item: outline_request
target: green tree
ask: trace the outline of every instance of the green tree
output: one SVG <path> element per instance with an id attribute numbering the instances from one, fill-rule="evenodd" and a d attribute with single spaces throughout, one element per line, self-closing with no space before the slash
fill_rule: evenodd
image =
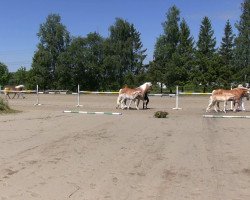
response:
<path id="1" fill-rule="evenodd" d="M 224 36 L 222 37 L 222 41 L 219 49 L 219 53 L 221 61 L 220 70 L 218 81 L 218 82 L 223 83 L 224 86 L 229 85 L 233 80 L 232 81 L 233 67 L 233 63 L 234 53 L 233 55 L 234 47 L 234 36 L 230 22 L 227 20 L 224 30 Z"/>
<path id="2" fill-rule="evenodd" d="M 134 85 L 136 82 L 136 78 L 131 77 L 136 77 L 140 75 L 145 70 L 143 62 L 146 57 L 145 52 L 147 51 L 143 47 L 140 37 L 140 33 L 135 29 L 134 25 L 120 18 L 117 18 L 114 25 L 109 28 L 110 34 L 105 43 L 105 47 L 104 52 L 105 50 L 104 69 L 106 74 L 109 78 L 107 83 L 111 89 L 115 87 L 120 87 L 125 84 Z M 116 83 L 112 83 L 115 79 Z"/>
<path id="3" fill-rule="evenodd" d="M 3 86 L 7 84 L 8 84 L 9 78 L 9 72 L 8 68 L 4 63 L 0 62 L 0 85 Z"/>
<path id="4" fill-rule="evenodd" d="M 203 92 L 205 92 L 207 86 L 211 86 L 212 84 L 216 82 L 217 77 L 216 76 L 217 72 L 215 66 L 219 66 L 216 63 L 217 59 L 215 59 L 216 45 L 216 39 L 214 36 L 214 31 L 213 31 L 211 23 L 208 17 L 204 17 L 201 23 L 199 35 L 197 44 L 196 59 L 196 65 L 194 69 L 194 82 L 197 84 L 201 84 L 205 87 L 204 88 Z"/>
<path id="5" fill-rule="evenodd" d="M 14 74 L 14 76 L 15 84 L 18 85 L 20 84 L 27 85 L 28 77 L 28 72 L 25 67 L 20 67 Z"/>
<path id="6" fill-rule="evenodd" d="M 103 59 L 103 45 L 104 39 L 97 33 L 89 33 L 86 38 L 80 37 L 74 38 L 71 44 L 64 53 L 60 54 L 58 72 L 59 77 L 58 82 L 58 86 L 63 88 L 72 89 L 76 88 L 77 84 L 79 84 L 86 90 L 96 90 L 100 89 L 103 81 L 103 77 L 102 73 L 103 73 L 102 67 Z"/>
<path id="7" fill-rule="evenodd" d="M 176 78 L 176 82 L 174 82 L 178 85 L 183 85 L 187 83 L 188 82 L 192 82 L 192 70 L 194 66 L 194 57 L 195 59 L 194 50 L 194 40 L 192 36 L 190 34 L 190 30 L 185 20 L 183 18 L 180 24 L 180 33 L 179 44 L 177 49 L 177 53 L 175 58 L 175 62 L 177 65 L 176 69 L 176 73 L 178 76 Z"/>
<path id="8" fill-rule="evenodd" d="M 238 31 L 238 35 L 235 39 L 235 58 L 234 63 L 235 71 L 238 72 L 236 76 L 237 80 L 241 82 L 243 81 L 250 82 L 250 0 L 245 0 L 242 4 L 242 13 L 240 17 L 240 22 L 236 23 L 236 27 Z"/>
<path id="9" fill-rule="evenodd" d="M 177 79 L 176 74 L 176 66 L 177 66 L 175 62 L 176 60 L 174 56 L 177 52 L 177 50 L 179 42 L 180 35 L 178 21 L 179 23 L 180 18 L 179 16 L 180 12 L 176 6 L 174 6 L 170 8 L 166 14 L 166 21 L 162 24 L 164 33 L 157 38 L 157 39 L 154 52 L 154 60 L 155 64 L 150 66 L 154 66 L 157 67 L 158 71 L 161 71 L 161 75 L 159 78 L 159 82 L 162 81 L 168 86 L 174 86 Z"/>
<path id="10" fill-rule="evenodd" d="M 36 84 L 38 84 L 45 89 L 46 88 L 56 88 L 57 84 L 58 77 L 56 73 L 56 69 L 58 65 L 58 58 L 61 53 L 65 51 L 67 47 L 70 43 L 70 37 L 69 33 L 66 28 L 61 22 L 61 17 L 56 14 L 50 14 L 47 18 L 45 23 L 41 24 L 38 34 L 37 33 L 40 42 L 37 46 L 37 50 L 33 58 L 32 69 L 32 73 L 31 73 Z"/>

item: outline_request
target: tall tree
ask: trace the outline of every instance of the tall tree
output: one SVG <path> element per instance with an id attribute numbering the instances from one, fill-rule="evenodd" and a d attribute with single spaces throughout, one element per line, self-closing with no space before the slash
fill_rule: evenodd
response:
<path id="1" fill-rule="evenodd" d="M 181 85 L 183 85 L 189 81 L 193 81 L 191 80 L 192 74 L 192 70 L 194 66 L 194 40 L 190 33 L 190 30 L 185 20 L 183 18 L 180 24 L 180 36 L 176 59 L 175 63 L 177 63 L 177 68 L 176 72 L 178 75 L 178 77 L 176 77 L 176 84 Z"/>
<path id="2" fill-rule="evenodd" d="M 15 84 L 19 85 L 20 84 L 24 84 L 26 87 L 27 83 L 28 73 L 25 67 L 20 67 L 14 74 Z"/>
<path id="3" fill-rule="evenodd" d="M 3 86 L 7 84 L 8 84 L 9 78 L 9 72 L 8 68 L 4 63 L 0 62 L 0 85 Z"/>
<path id="4" fill-rule="evenodd" d="M 236 23 L 236 27 L 238 30 L 238 34 L 235 40 L 235 70 L 238 72 L 237 77 L 238 81 L 245 81 L 250 82 L 250 0 L 244 0 L 244 1 L 241 5 L 242 13 L 240 17 L 240 22 Z"/>
<path id="5" fill-rule="evenodd" d="M 233 67 L 232 67 L 234 55 L 233 53 L 234 49 L 234 36 L 230 22 L 227 20 L 224 30 L 224 36 L 222 37 L 222 41 L 219 49 L 219 53 L 221 61 L 220 72 L 218 75 L 219 75 L 219 82 L 224 83 L 223 85 L 225 86 L 229 84 L 233 81 L 232 77 L 233 71 Z"/>
<path id="6" fill-rule="evenodd" d="M 45 23 L 41 24 L 39 31 L 37 35 L 41 42 L 37 46 L 37 50 L 33 58 L 32 69 L 33 75 L 36 83 L 38 83 L 44 88 L 55 88 L 57 80 L 56 68 L 58 65 L 58 58 L 61 53 L 65 51 L 70 42 L 70 37 L 69 33 L 66 28 L 61 22 L 61 17 L 57 14 L 50 14 L 47 18 Z"/>
<path id="7" fill-rule="evenodd" d="M 59 76 L 58 83 L 58 87 L 62 87 L 73 90 L 79 83 L 83 89 L 88 90 L 96 90 L 100 89 L 103 80 L 102 75 L 103 69 L 102 71 L 103 55 L 103 45 L 104 39 L 97 33 L 90 33 L 85 37 L 78 37 L 73 39 L 70 45 L 65 52 L 60 55 L 59 60 L 58 74 Z"/>
<path id="8" fill-rule="evenodd" d="M 196 59 L 195 76 L 194 80 L 197 84 L 201 84 L 205 87 L 203 91 L 205 92 L 207 86 L 211 86 L 212 83 L 216 82 L 217 77 L 216 76 L 216 67 L 219 66 L 214 63 L 215 62 L 216 62 L 215 56 L 216 48 L 215 50 L 216 43 L 216 39 L 214 36 L 214 31 L 213 31 L 210 19 L 208 17 L 204 17 L 201 23 L 199 35 L 197 44 Z"/>
<path id="9" fill-rule="evenodd" d="M 234 39 L 234 35 L 232 29 L 232 27 L 228 19 L 227 21 L 224 30 L 224 36 L 222 37 L 222 41 L 219 49 L 219 53 L 222 58 L 223 62 L 226 65 L 228 65 L 232 63 L 233 59 L 233 55 Z"/>
<path id="10" fill-rule="evenodd" d="M 173 56 L 177 51 L 180 35 L 178 22 L 179 24 L 180 16 L 179 18 L 180 13 L 179 9 L 175 6 L 174 6 L 170 8 L 166 14 L 166 21 L 162 23 L 164 33 L 157 38 L 157 39 L 154 52 L 154 62 L 156 62 L 157 63 L 153 66 L 158 66 L 158 67 L 162 74 L 159 78 L 159 80 L 161 80 L 168 86 L 172 86 L 176 80 L 175 75 L 176 69 L 176 64 L 174 59 Z"/>
<path id="11" fill-rule="evenodd" d="M 134 25 L 120 18 L 117 18 L 114 25 L 109 28 L 110 35 L 107 39 L 105 47 L 105 58 L 104 62 L 105 70 L 106 74 L 110 74 L 111 81 L 116 79 L 117 84 L 113 85 L 111 82 L 107 84 L 111 87 L 120 87 L 125 84 L 133 85 L 136 80 L 130 78 L 135 77 L 139 75 L 139 74 L 143 72 L 144 68 L 143 62 L 146 57 L 145 52 L 147 51 L 143 47 L 140 37 L 140 33 L 135 29 Z"/>

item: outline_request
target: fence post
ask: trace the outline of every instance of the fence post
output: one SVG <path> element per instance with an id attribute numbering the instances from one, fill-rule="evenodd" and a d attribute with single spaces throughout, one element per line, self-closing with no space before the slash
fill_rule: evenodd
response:
<path id="1" fill-rule="evenodd" d="M 80 105 L 80 87 L 78 83 L 78 87 L 77 98 L 77 105 L 75 106 L 79 107 L 83 105 Z"/>
<path id="2" fill-rule="evenodd" d="M 178 103 L 179 99 L 179 95 L 178 84 L 176 87 L 176 96 L 175 94 L 176 98 L 176 107 L 172 109 L 177 110 L 181 109 L 183 108 L 179 108 L 179 101 Z"/>
<path id="3" fill-rule="evenodd" d="M 43 105 L 39 103 L 39 88 L 37 84 L 36 90 L 37 98 L 37 102 L 33 105 L 38 106 Z"/>

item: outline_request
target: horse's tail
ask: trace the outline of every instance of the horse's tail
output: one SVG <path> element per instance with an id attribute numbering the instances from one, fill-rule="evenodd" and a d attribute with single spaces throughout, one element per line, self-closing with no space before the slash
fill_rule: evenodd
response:
<path id="1" fill-rule="evenodd" d="M 116 109 L 118 109 L 120 107 L 121 101 L 121 95 L 122 89 L 120 89 L 119 92 L 119 94 L 117 98 L 117 105 Z"/>

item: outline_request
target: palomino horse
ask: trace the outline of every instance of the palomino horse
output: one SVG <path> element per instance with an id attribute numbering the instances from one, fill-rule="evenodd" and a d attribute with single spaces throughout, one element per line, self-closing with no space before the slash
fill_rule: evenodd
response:
<path id="1" fill-rule="evenodd" d="M 210 99 L 209 104 L 206 110 L 206 112 L 210 111 L 211 107 L 214 106 L 214 110 L 217 112 L 216 104 L 218 108 L 218 103 L 220 102 L 224 102 L 224 106 L 223 110 L 226 114 L 226 109 L 227 101 L 233 101 L 234 103 L 234 107 L 233 111 L 235 112 L 242 104 L 242 98 L 245 97 L 249 98 L 249 91 L 247 88 L 239 87 L 231 90 L 227 90 L 221 89 L 213 90 L 212 94 L 210 97 Z M 237 108 L 236 106 L 237 103 Z"/>
<path id="2" fill-rule="evenodd" d="M 18 97 L 19 99 L 20 95 L 24 98 L 25 98 L 23 95 L 23 94 L 22 90 L 26 87 L 23 85 L 21 85 L 13 86 L 8 85 L 4 87 L 4 90 L 3 90 L 6 97 L 7 99 L 7 96 L 10 100 L 11 99 L 9 95 L 10 93 L 14 93 L 14 97 L 13 95 L 12 100 L 17 94 L 17 99 Z"/>
<path id="3" fill-rule="evenodd" d="M 130 109 L 129 108 L 131 103 L 133 100 L 135 103 L 136 109 L 139 110 L 139 103 L 141 99 L 144 103 L 145 95 L 145 94 L 149 92 L 152 86 L 152 84 L 151 82 L 147 82 L 142 85 L 136 88 L 131 88 L 127 87 L 127 86 L 119 90 L 119 94 L 117 100 L 117 108 L 121 107 L 122 109 L 126 108 Z M 128 107 L 126 105 L 126 100 L 130 100 Z"/>

